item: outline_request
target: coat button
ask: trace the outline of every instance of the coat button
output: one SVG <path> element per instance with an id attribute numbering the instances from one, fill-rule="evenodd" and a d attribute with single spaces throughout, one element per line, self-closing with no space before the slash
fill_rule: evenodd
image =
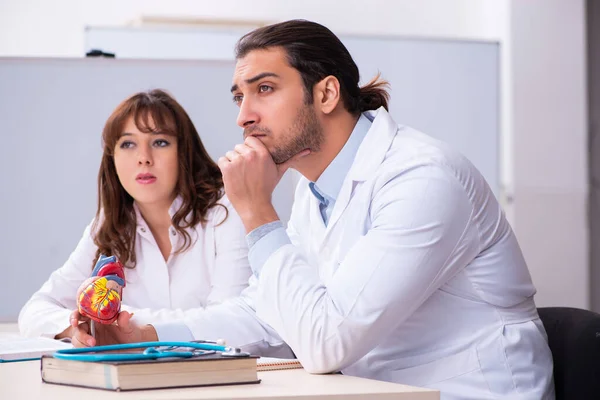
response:
<path id="1" fill-rule="evenodd" d="M 139 229 L 141 230 L 141 232 L 145 233 L 146 231 L 147 230 L 143 227 Z"/>
<path id="2" fill-rule="evenodd" d="M 173 236 L 176 236 L 177 233 L 175 229 L 171 229 L 171 232 Z"/>

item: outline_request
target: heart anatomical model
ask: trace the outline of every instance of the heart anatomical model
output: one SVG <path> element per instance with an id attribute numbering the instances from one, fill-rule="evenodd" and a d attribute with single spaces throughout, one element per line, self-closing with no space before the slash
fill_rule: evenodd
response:
<path id="1" fill-rule="evenodd" d="M 83 316 L 88 317 L 94 321 L 104 324 L 110 324 L 116 320 L 121 308 L 122 290 L 125 285 L 124 267 L 117 259 L 115 255 L 108 257 L 101 255 L 98 260 L 92 272 L 92 276 L 82 284 L 78 291 L 77 299 L 79 313 Z"/>

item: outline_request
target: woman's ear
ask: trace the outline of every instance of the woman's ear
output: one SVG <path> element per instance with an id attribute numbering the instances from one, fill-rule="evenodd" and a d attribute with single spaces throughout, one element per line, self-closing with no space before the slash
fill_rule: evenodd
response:
<path id="1" fill-rule="evenodd" d="M 313 89 L 313 96 L 315 100 L 315 106 L 325 114 L 329 114 L 334 111 L 341 100 L 340 85 L 338 79 L 332 75 L 326 77 L 316 84 Z"/>

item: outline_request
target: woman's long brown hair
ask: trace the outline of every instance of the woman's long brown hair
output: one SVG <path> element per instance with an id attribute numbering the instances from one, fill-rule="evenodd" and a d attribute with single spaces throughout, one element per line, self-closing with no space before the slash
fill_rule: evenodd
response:
<path id="1" fill-rule="evenodd" d="M 177 136 L 177 144 L 179 173 L 175 191 L 182 199 L 182 205 L 172 217 L 172 225 L 177 232 L 183 236 L 184 242 L 177 252 L 185 251 L 192 244 L 190 234 L 184 230 L 205 222 L 208 210 L 216 204 L 223 194 L 223 184 L 221 172 L 216 163 L 209 156 L 202 143 L 195 127 L 183 107 L 171 96 L 163 90 L 156 89 L 151 91 L 137 93 L 122 102 L 109 117 L 103 129 L 103 154 L 98 177 L 98 207 L 92 231 L 94 242 L 98 247 L 94 263 L 101 254 L 116 255 L 126 267 L 134 268 L 136 263 L 135 245 L 136 233 L 136 216 L 133 204 L 134 200 L 122 186 L 117 175 L 114 160 L 114 149 L 129 118 L 133 118 L 134 122 L 139 130 L 146 133 L 159 132 Z"/>

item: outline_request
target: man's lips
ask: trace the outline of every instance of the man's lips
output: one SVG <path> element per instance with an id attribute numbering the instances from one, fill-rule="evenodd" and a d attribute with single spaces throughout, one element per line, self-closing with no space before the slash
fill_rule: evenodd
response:
<path id="1" fill-rule="evenodd" d="M 249 135 L 244 135 L 245 138 L 251 137 L 260 138 L 265 137 L 268 135 L 264 134 L 247 134 Z"/>
<path id="2" fill-rule="evenodd" d="M 270 130 L 259 126 L 254 125 L 248 127 L 244 129 L 243 134 L 244 138 L 248 138 L 250 136 L 258 137 L 262 137 L 267 136 L 268 133 L 270 133 Z"/>

